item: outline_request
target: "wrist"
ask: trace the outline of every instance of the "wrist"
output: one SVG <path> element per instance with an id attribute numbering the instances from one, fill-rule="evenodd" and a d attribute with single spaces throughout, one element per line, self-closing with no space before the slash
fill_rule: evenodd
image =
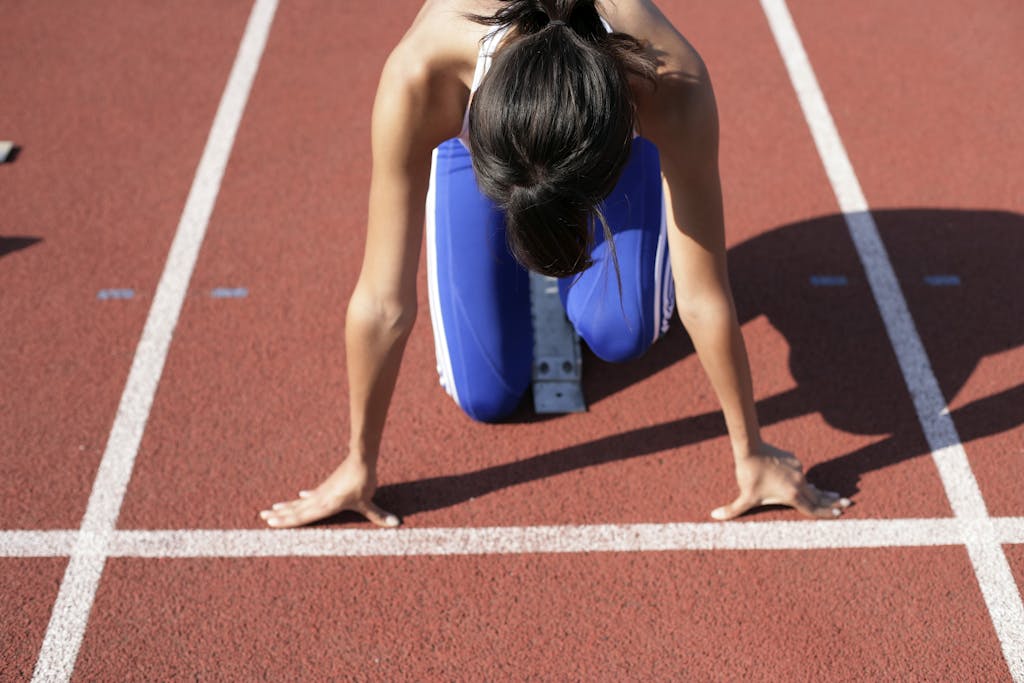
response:
<path id="1" fill-rule="evenodd" d="M 735 461 L 739 461 L 759 456 L 763 454 L 765 444 L 759 436 L 745 436 L 743 437 L 731 439 L 731 445 Z"/>
<path id="2" fill-rule="evenodd" d="M 378 457 L 378 452 L 376 448 L 369 448 L 367 444 L 354 441 L 350 443 L 348 454 L 346 460 L 351 462 L 365 465 L 371 467 L 375 467 Z"/>

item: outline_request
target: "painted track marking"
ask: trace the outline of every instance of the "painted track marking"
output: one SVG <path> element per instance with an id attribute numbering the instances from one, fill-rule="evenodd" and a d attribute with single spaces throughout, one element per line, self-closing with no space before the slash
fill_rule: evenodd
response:
<path id="1" fill-rule="evenodd" d="M 935 275 L 929 275 L 924 277 L 924 281 L 927 285 L 935 287 L 944 287 L 957 286 L 961 285 L 961 280 L 959 276 L 947 274 L 939 274 Z"/>
<path id="2" fill-rule="evenodd" d="M 812 275 L 809 279 L 810 285 L 818 287 L 837 287 L 846 286 L 848 283 L 848 277 L 841 275 Z"/>
<path id="3" fill-rule="evenodd" d="M 819 154 L 845 220 L 881 315 L 945 490 L 956 518 L 970 524 L 973 531 L 967 538 L 966 546 L 1011 675 L 1019 683 L 1024 683 L 1024 605 L 956 429 L 920 338 L 878 230 L 787 6 L 785 0 L 761 0 L 762 7 L 782 56 Z"/>
<path id="4" fill-rule="evenodd" d="M 235 138 L 276 11 L 277 0 L 256 0 L 250 15 L 177 228 L 136 352 L 76 540 L 55 603 L 32 678 L 36 681 L 65 681 L 70 679 L 85 630 L 139 446 L 175 328 Z"/>
<path id="5" fill-rule="evenodd" d="M 102 300 L 107 300 L 118 299 L 123 300 L 132 299 L 134 296 L 134 290 L 129 288 L 115 288 L 111 289 L 101 289 L 97 294 L 97 299 Z"/>
<path id="6" fill-rule="evenodd" d="M 219 287 L 211 290 L 210 295 L 213 298 L 244 298 L 248 296 L 248 289 L 244 287 Z"/>
<path id="7" fill-rule="evenodd" d="M 823 521 L 729 522 L 651 524 L 399 529 L 395 530 L 357 529 L 233 530 L 228 529 L 118 530 L 109 535 L 105 546 L 88 545 L 106 557 L 185 558 L 232 558 L 297 556 L 340 557 L 554 553 L 627 552 L 714 550 L 773 550 L 887 548 L 967 545 L 977 532 L 975 524 L 954 518 Z M 75 553 L 79 533 L 71 530 L 35 531 L 0 531 L 0 557 L 61 557 Z M 1024 516 L 991 519 L 997 543 L 1024 543 Z"/>

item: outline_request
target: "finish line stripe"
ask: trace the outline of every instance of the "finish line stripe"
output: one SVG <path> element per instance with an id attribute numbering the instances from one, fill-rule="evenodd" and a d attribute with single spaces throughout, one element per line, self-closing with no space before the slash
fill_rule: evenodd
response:
<path id="1" fill-rule="evenodd" d="M 197 529 L 157 530 L 120 530 L 107 537 L 103 546 L 74 531 L 0 531 L 0 557 L 58 557 L 71 555 L 77 547 L 80 554 L 108 557 L 183 558 L 308 556 L 313 557 L 339 557 L 614 552 L 892 548 L 970 544 L 978 532 L 977 523 L 951 518 L 929 519 L 687 523 L 610 525 L 406 529 L 390 530 L 336 529 L 255 530 Z M 998 544 L 1024 544 L 1024 517 L 1006 517 L 980 523 L 995 530 Z"/>
<path id="2" fill-rule="evenodd" d="M 923 430 L 932 451 L 932 455 L 955 516 L 974 523 L 976 533 L 967 545 L 976 575 L 1012 677 L 1019 683 L 1024 683 L 1024 605 L 1004 553 L 1000 547 L 983 499 L 954 424 L 946 409 L 946 403 L 916 328 L 881 238 L 787 6 L 785 0 L 760 0 L 785 64 L 821 159 L 861 261 Z"/>
<path id="3" fill-rule="evenodd" d="M 33 681 L 63 681 L 70 680 L 102 572 L 107 544 L 112 536 L 174 331 L 223 176 L 276 9 L 276 0 L 256 0 L 203 152 L 143 330 L 85 512 L 83 522 L 62 581 L 34 672 Z"/>

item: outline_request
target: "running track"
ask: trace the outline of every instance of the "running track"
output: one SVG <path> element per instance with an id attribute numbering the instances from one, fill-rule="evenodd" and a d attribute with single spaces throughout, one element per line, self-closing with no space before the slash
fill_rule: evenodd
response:
<path id="1" fill-rule="evenodd" d="M 662 2 L 664 9 L 707 58 L 719 96 L 730 264 L 767 439 L 798 451 L 815 481 L 858 503 L 838 522 L 803 521 L 791 510 L 766 510 L 729 524 L 711 523 L 706 513 L 733 494 L 724 424 L 685 333 L 678 324 L 643 360 L 620 367 L 585 358 L 586 414 L 538 419 L 526 407 L 507 425 L 481 426 L 464 419 L 436 384 L 425 289 L 387 428 L 379 503 L 405 517 L 404 529 L 385 532 L 347 515 L 300 531 L 265 531 L 255 512 L 325 475 L 346 441 L 347 398 L 342 345 L 343 310 L 360 264 L 369 167 L 368 112 L 380 65 L 416 11 L 415 0 L 374 3 L 298 0 L 58 3 L 6 2 L 0 53 L 0 136 L 23 147 L 15 162 L 0 166 L 0 597 L 2 680 L 331 679 L 386 680 L 866 680 L 1024 680 L 1024 348 L 1024 224 L 1022 95 L 1024 6 L 1010 0 L 904 0 Z"/>

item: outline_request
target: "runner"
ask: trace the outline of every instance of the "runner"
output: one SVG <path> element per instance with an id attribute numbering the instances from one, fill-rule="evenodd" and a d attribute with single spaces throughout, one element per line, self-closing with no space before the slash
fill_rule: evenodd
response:
<path id="1" fill-rule="evenodd" d="M 416 314 L 416 277 L 424 226 L 426 231 L 430 309 L 441 384 L 470 418 L 495 421 L 513 411 L 530 385 L 532 341 L 526 268 L 556 277 L 569 320 L 595 353 L 606 360 L 624 361 L 642 354 L 667 328 L 674 301 L 723 409 L 733 451 L 739 496 L 710 513 L 717 520 L 731 519 L 759 505 L 786 504 L 811 517 L 838 517 L 851 502 L 806 482 L 798 458 L 761 440 L 748 361 L 728 282 L 721 191 L 717 160 L 718 118 L 710 78 L 699 55 L 650 0 L 428 0 L 383 67 L 372 120 L 373 163 L 366 249 L 362 270 L 348 308 L 346 334 L 351 419 L 349 452 L 335 471 L 316 488 L 259 513 L 271 527 L 295 527 L 352 509 L 379 526 L 396 527 L 400 520 L 373 503 L 379 445 L 402 354 Z"/>

